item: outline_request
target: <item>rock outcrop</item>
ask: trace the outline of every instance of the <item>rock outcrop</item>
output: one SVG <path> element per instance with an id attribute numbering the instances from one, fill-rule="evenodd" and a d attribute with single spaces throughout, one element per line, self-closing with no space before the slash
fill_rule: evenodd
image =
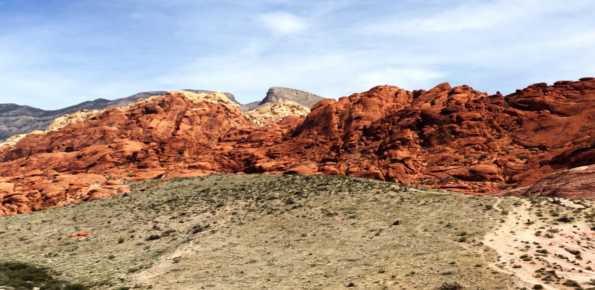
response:
<path id="1" fill-rule="evenodd" d="M 311 112 L 309 108 L 292 101 L 287 101 L 280 103 L 276 103 L 258 107 L 258 108 L 252 110 L 244 113 L 244 114 L 250 118 L 258 124 L 263 125 L 267 124 L 269 122 L 279 122 L 284 118 L 288 116 L 292 116 L 305 117 Z"/>
<path id="2" fill-rule="evenodd" d="M 553 173 L 543 178 L 533 185 L 518 191 L 512 191 L 509 195 L 541 196 L 594 199 L 595 197 L 595 165 L 588 165 L 565 170 Z"/>
<path id="3" fill-rule="evenodd" d="M 266 126 L 261 126 L 241 112 L 241 107 L 220 94 L 198 95 L 178 91 L 122 108 L 112 108 L 88 119 L 70 124 L 56 131 L 28 135 L 14 145 L 6 144 L 0 147 L 0 214 L 21 213 L 99 198 L 127 191 L 122 181 L 194 176 L 216 173 L 309 174 L 338 174 L 428 186 L 471 194 L 491 194 L 511 189 L 533 185 L 550 174 L 585 165 L 595 164 L 595 111 L 595 79 L 586 78 L 576 82 L 558 82 L 551 86 L 536 84 L 505 97 L 499 94 L 490 96 L 466 86 L 452 87 L 448 84 L 441 84 L 430 90 L 407 91 L 393 86 L 378 86 L 369 91 L 334 100 L 326 99 L 315 104 L 307 116 L 288 116 L 277 121 L 265 120 Z M 565 196 L 564 190 L 549 195 Z M 593 193 L 584 198 L 595 198 Z"/>
<path id="4" fill-rule="evenodd" d="M 317 103 L 325 98 L 303 91 L 294 89 L 279 87 L 272 87 L 268 90 L 267 94 L 263 100 L 259 102 L 253 102 L 242 106 L 242 110 L 244 112 L 260 108 L 260 107 L 271 106 L 275 104 L 283 103 L 289 101 L 295 102 L 302 106 L 310 109 Z"/>
<path id="5" fill-rule="evenodd" d="M 27 106 L 22 106 L 14 104 L 0 104 L 0 142 L 5 141 L 10 137 L 29 133 L 35 131 L 45 130 L 55 119 L 67 114 L 69 115 L 82 110 L 93 111 L 98 111 L 114 107 L 121 107 L 133 103 L 139 99 L 146 98 L 157 95 L 163 95 L 167 93 L 166 91 L 152 91 L 139 93 L 128 97 L 114 100 L 99 99 L 85 102 L 65 108 L 57 110 L 44 110 Z M 200 90 L 184 90 L 196 93 L 212 93 L 212 91 Z M 227 98 L 237 103 L 237 102 L 232 94 L 226 93 Z"/>
<path id="6" fill-rule="evenodd" d="M 66 114 L 62 116 L 55 119 L 50 124 L 46 129 L 48 131 L 56 131 L 68 125 L 73 123 L 77 123 L 96 116 L 103 112 L 105 110 L 95 110 L 89 111 L 84 109 L 71 114 Z"/>

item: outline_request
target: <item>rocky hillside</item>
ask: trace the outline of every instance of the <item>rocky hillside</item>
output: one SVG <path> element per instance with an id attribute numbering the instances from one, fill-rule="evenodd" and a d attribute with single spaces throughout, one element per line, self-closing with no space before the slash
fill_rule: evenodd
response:
<path id="1" fill-rule="evenodd" d="M 5 214 L 21 213 L 99 198 L 127 191 L 121 181 L 196 176 L 219 173 L 315 174 L 344 175 L 420 185 L 472 194 L 492 194 L 535 184 L 549 174 L 589 164 L 595 164 L 593 146 L 595 133 L 595 78 L 585 78 L 578 81 L 561 81 L 552 85 L 536 84 L 505 97 L 499 94 L 490 96 L 466 86 L 452 87 L 446 83 L 429 90 L 408 91 L 392 86 L 381 86 L 337 100 L 327 99 L 317 103 L 306 117 L 289 116 L 276 123 L 258 124 L 241 112 L 240 106 L 220 95 L 194 99 L 183 92 L 173 92 L 152 101 L 123 108 L 110 109 L 90 119 L 69 125 L 57 131 L 29 135 L 13 146 L 7 144 L 0 148 L 0 182 L 1 212 Z M 595 198 L 591 191 L 570 192 L 558 190 L 538 194 Z M 526 190 L 517 190 L 512 194 L 529 194 Z"/>
<path id="2" fill-rule="evenodd" d="M 27 106 L 23 106 L 15 104 L 0 104 L 0 142 L 7 140 L 11 136 L 30 133 L 36 131 L 43 131 L 57 118 L 83 110 L 91 111 L 124 106 L 135 102 L 139 99 L 157 95 L 163 95 L 167 93 L 166 91 L 152 91 L 139 93 L 128 97 L 114 100 L 98 99 L 93 101 L 89 101 L 65 108 L 57 110 L 44 110 Z M 286 88 L 273 87 L 269 89 L 266 96 L 263 100 L 245 104 L 240 104 L 232 93 L 224 93 L 230 100 L 241 105 L 243 112 L 249 111 L 258 108 L 270 106 L 288 101 L 293 101 L 308 109 L 324 98 L 303 91 Z M 185 89 L 185 91 L 196 93 L 211 93 L 214 91 Z"/>
<path id="3" fill-rule="evenodd" d="M 120 107 L 128 104 L 133 103 L 139 99 L 157 95 L 164 95 L 167 91 L 153 91 L 149 92 L 142 92 L 128 97 L 113 100 L 99 99 L 91 101 L 87 101 L 73 106 L 57 110 L 44 110 L 27 106 L 23 106 L 15 104 L 0 104 L 0 143 L 12 136 L 23 134 L 39 130 L 45 130 L 53 120 L 66 114 L 72 114 L 81 110 L 101 110 L 114 107 Z M 212 91 L 198 90 L 185 90 L 197 93 L 209 93 Z M 232 94 L 226 93 L 227 97 L 232 101 L 236 102 Z"/>

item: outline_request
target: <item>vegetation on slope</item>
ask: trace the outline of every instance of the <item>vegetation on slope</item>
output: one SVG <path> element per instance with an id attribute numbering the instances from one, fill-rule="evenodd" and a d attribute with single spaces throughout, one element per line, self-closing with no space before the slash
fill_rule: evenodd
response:
<path id="1" fill-rule="evenodd" d="M 42 290 L 84 290 L 88 288 L 80 284 L 71 284 L 63 280 L 53 278 L 56 274 L 44 268 L 40 268 L 35 266 L 17 262 L 5 262 L 0 264 L 0 284 L 5 289 L 9 287 L 15 290 L 23 290 L 34 289 L 36 288 Z"/>
<path id="2" fill-rule="evenodd" d="M 169 184 L 152 186 L 165 180 L 153 180 L 130 184 L 134 192 L 72 206 L 8 217 L 0 218 L 0 262 L 17 261 L 46 266 L 67 276 L 71 281 L 83 283 L 93 289 L 117 289 L 131 287 L 142 289 L 256 289 L 272 287 L 276 289 L 337 289 L 354 286 L 364 289 L 436 289 L 459 285 L 491 290 L 494 285 L 514 287 L 524 285 L 511 276 L 492 269 L 488 265 L 496 260 L 496 252 L 482 244 L 483 236 L 498 224 L 503 212 L 490 207 L 497 203 L 498 197 L 475 197 L 372 180 L 356 179 L 338 176 L 264 175 L 217 175 L 208 177 L 168 180 Z M 503 209 L 512 209 L 512 202 L 508 198 L 497 206 Z M 70 233 L 91 232 L 91 236 L 69 238 Z"/>

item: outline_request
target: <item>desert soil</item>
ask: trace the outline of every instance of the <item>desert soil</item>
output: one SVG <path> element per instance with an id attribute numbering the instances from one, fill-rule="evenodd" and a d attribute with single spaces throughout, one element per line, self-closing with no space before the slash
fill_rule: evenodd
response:
<path id="1" fill-rule="evenodd" d="M 378 181 L 335 176 L 267 175 L 214 175 L 209 177 L 146 181 L 131 184 L 132 193 L 60 208 L 0 218 L 0 261 L 20 261 L 51 268 L 72 282 L 83 283 L 95 289 L 122 289 L 128 287 L 139 289 L 345 289 L 441 289 L 445 283 L 459 283 L 467 289 L 530 289 L 540 283 L 549 289 L 575 289 L 560 285 L 570 278 L 585 286 L 594 277 L 588 267 L 593 257 L 590 227 L 592 209 L 590 202 L 472 196 Z M 571 221 L 564 223 L 549 217 L 550 209 L 558 211 L 557 219 L 567 216 Z M 91 232 L 89 237 L 68 237 L 76 232 Z M 580 250 L 581 261 L 568 251 Z M 551 276 L 554 269 L 558 278 L 548 281 L 543 279 Z M 520 260 L 524 253 L 531 257 L 527 262 Z M 547 254 L 535 253 L 546 248 Z M 526 225 L 528 219 L 536 223 Z"/>
<path id="2" fill-rule="evenodd" d="M 545 198 L 537 197 L 523 200 L 518 200 L 506 218 L 501 220 L 497 229 L 487 234 L 485 238 L 485 244 L 496 250 L 499 254 L 497 262 L 491 265 L 496 268 L 505 273 L 510 273 L 531 284 L 540 284 L 546 289 L 575 289 L 595 287 L 595 273 L 592 268 L 595 260 L 595 232 L 592 231 L 594 214 L 592 201 Z"/>

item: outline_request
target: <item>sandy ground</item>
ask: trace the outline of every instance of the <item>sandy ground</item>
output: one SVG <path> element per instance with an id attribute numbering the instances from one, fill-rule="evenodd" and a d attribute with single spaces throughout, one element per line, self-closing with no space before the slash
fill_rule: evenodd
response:
<path id="1" fill-rule="evenodd" d="M 518 199 L 516 208 L 511 211 L 506 218 L 502 219 L 499 227 L 494 231 L 487 234 L 484 241 L 486 245 L 496 250 L 499 256 L 498 261 L 490 265 L 496 270 L 512 274 L 524 281 L 531 284 L 540 284 L 546 289 L 575 289 L 576 286 L 568 287 L 563 284 L 571 285 L 567 280 L 575 281 L 584 288 L 594 287 L 590 280 L 595 278 L 595 273 L 591 268 L 595 259 L 595 232 L 591 231 L 588 223 L 580 215 L 587 210 L 585 206 L 576 204 L 569 200 L 562 200 L 558 203 L 552 203 L 553 199 L 542 199 L 536 202 L 532 202 L 525 199 Z M 572 218 L 567 223 L 557 220 L 565 216 Z M 552 211 L 559 214 L 552 216 Z M 495 208 L 501 210 L 496 203 Z"/>

